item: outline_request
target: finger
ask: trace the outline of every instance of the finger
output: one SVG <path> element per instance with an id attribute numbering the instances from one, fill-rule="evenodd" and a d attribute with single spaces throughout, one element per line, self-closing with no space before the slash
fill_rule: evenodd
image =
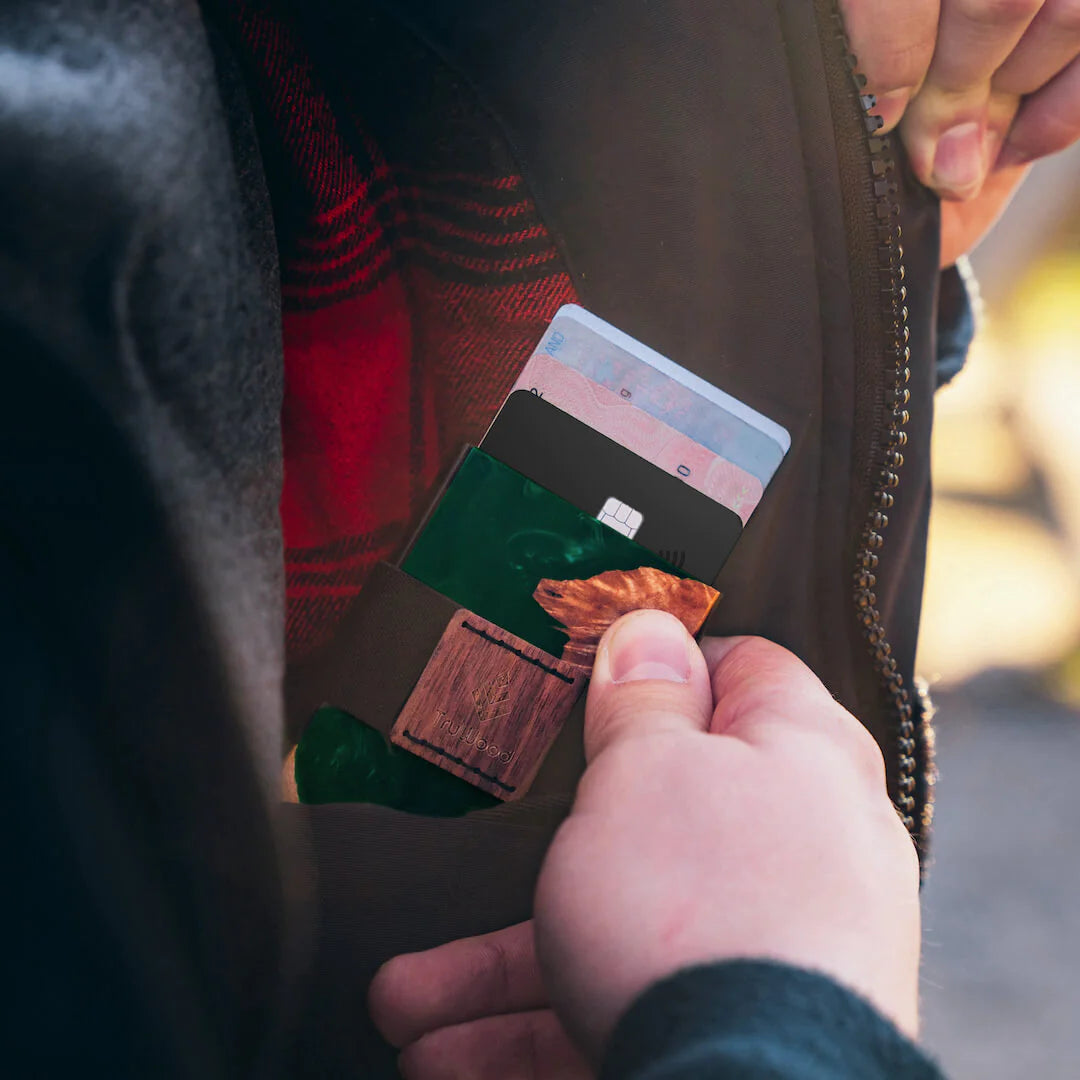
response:
<path id="1" fill-rule="evenodd" d="M 1010 55 L 1041 8 L 1043 0 L 943 0 L 938 29 L 938 37 L 926 84 L 946 94 L 964 94 L 976 87 L 985 88 L 994 74 Z"/>
<path id="2" fill-rule="evenodd" d="M 1080 59 L 1074 61 L 1041 90 L 1023 101 L 998 160 L 998 166 L 1003 168 L 1027 163 L 1064 149 L 1080 139 Z"/>
<path id="3" fill-rule="evenodd" d="M 391 1045 L 401 1047 L 434 1030 L 460 1024 L 483 1017 L 534 1009 L 548 1003 L 535 955 L 532 921 L 489 934 L 463 939 L 426 951 L 395 957 L 378 969 L 368 994 L 369 1011 L 377 1028 Z"/>
<path id="4" fill-rule="evenodd" d="M 1039 10 L 1042 0 L 944 0 L 939 22 L 937 43 L 926 81 L 904 115 L 901 128 L 914 171 L 921 180 L 948 198 L 970 198 L 977 194 L 988 171 L 995 147 L 986 135 L 992 75 L 1012 51 Z"/>
<path id="5" fill-rule="evenodd" d="M 611 625 L 599 644 L 587 698 L 584 736 L 586 760 L 591 762 L 602 750 L 615 742 L 636 735 L 675 730 L 706 730 L 712 705 L 708 671 L 700 649 L 679 620 L 669 613 L 642 609 L 624 616 Z"/>
<path id="6" fill-rule="evenodd" d="M 878 786 L 884 781 L 884 762 L 879 748 L 867 729 L 837 702 L 809 667 L 788 650 L 762 638 L 744 637 L 725 639 L 706 639 L 701 646 L 710 669 L 715 705 L 711 728 L 714 733 L 730 736 L 756 746 L 780 745 L 790 747 L 795 736 L 807 734 L 832 740 L 846 752 L 857 756 L 863 769 Z"/>
<path id="7" fill-rule="evenodd" d="M 992 81 L 995 89 L 1021 96 L 1033 94 L 1063 70 L 1080 52 L 1080 2 L 1076 0 L 1047 0 L 1013 51 L 995 73 Z"/>
<path id="8" fill-rule="evenodd" d="M 809 667 L 787 649 L 760 637 L 708 638 L 701 645 L 710 672 L 715 708 L 711 724 L 713 732 L 753 736 L 763 722 L 774 719 L 786 725 L 802 725 L 805 714 L 826 711 L 843 711 Z"/>
<path id="9" fill-rule="evenodd" d="M 867 78 L 867 91 L 874 94 L 877 100 L 874 112 L 883 118 L 883 131 L 891 130 L 899 120 L 907 104 L 926 76 L 935 47 L 939 7 L 939 0 L 906 0 L 902 5 L 893 0 L 842 0 L 841 4 L 850 47 L 857 60 L 858 70 Z"/>
<path id="10" fill-rule="evenodd" d="M 591 1080 L 592 1071 L 570 1040 L 553 1012 L 546 1010 L 486 1018 L 432 1032 L 406 1048 L 399 1058 L 398 1067 L 405 1080 Z"/>
<path id="11" fill-rule="evenodd" d="M 1011 126 L 1018 112 L 1021 102 L 1019 96 L 1001 91 L 991 91 L 988 101 L 986 115 L 986 126 L 983 149 L 987 176 L 992 172 Z M 979 194 L 985 189 L 985 177 Z"/>
<path id="12" fill-rule="evenodd" d="M 960 256 L 970 251 L 992 226 L 1003 211 L 1028 171 L 1028 166 L 1003 167 L 999 164 L 989 175 L 977 199 L 965 202 L 949 201 L 941 204 L 940 265 L 942 269 L 952 266 Z"/>

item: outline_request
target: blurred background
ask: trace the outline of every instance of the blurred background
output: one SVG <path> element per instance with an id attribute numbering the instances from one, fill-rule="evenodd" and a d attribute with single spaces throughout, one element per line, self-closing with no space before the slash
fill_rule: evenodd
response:
<path id="1" fill-rule="evenodd" d="M 995 229 L 971 258 L 985 300 L 982 325 L 965 371 L 937 396 L 934 453 L 935 496 L 919 664 L 936 700 L 939 774 L 932 869 L 925 889 L 923 1003 L 925 1040 L 953 1080 L 1080 1077 L 1080 145 L 1037 166 Z"/>

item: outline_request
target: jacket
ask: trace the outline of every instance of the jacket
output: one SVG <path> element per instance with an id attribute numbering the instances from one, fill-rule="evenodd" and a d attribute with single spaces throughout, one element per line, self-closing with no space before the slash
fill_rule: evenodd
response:
<path id="1" fill-rule="evenodd" d="M 925 548 L 938 292 L 936 201 L 913 182 L 898 146 L 874 135 L 831 0 L 764 6 L 610 0 L 530 6 L 487 3 L 245 4 L 14 0 L 0 16 L 0 326 L 7 364 L 2 398 L 4 710 L 13 754 L 5 793 L 20 824 L 9 858 L 26 928 L 12 959 L 26 977 L 15 1026 L 48 1057 L 112 1066 L 121 1045 L 134 1071 L 182 1061 L 202 1076 L 274 1069 L 316 1076 L 336 1060 L 387 1075 L 393 1059 L 358 1012 L 368 978 L 385 957 L 527 918 L 537 867 L 567 800 L 551 797 L 444 821 L 353 805 L 275 809 L 277 773 L 287 734 L 286 693 L 330 655 L 369 570 L 406 536 L 455 448 L 483 429 L 547 318 L 573 298 L 779 421 L 792 433 L 792 452 L 717 583 L 725 595 L 710 631 L 766 634 L 800 654 L 879 739 L 895 801 L 922 850 L 930 822 L 930 733 L 912 673 Z M 78 1038 L 50 1040 L 41 1002 Z"/>

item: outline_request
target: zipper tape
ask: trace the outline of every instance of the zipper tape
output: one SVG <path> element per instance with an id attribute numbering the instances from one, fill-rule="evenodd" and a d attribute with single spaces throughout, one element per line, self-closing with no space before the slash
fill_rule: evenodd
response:
<path id="1" fill-rule="evenodd" d="M 887 706 L 895 722 L 896 786 L 895 805 L 906 828 L 922 851 L 930 823 L 931 806 L 928 797 L 921 813 L 917 806 L 917 776 L 920 754 L 912 695 L 893 655 L 875 593 L 880 554 L 904 460 L 904 449 L 908 441 L 910 360 L 907 296 L 900 216 L 890 137 L 876 134 L 883 120 L 868 113 L 876 99 L 865 92 L 866 78 L 857 71 L 857 59 L 851 52 L 841 12 L 834 5 L 833 22 L 864 116 L 872 177 L 877 246 L 877 274 L 886 327 L 884 360 L 888 374 L 880 427 L 886 434 L 873 465 L 875 471 L 871 504 L 857 545 L 853 596 L 858 620 Z"/>

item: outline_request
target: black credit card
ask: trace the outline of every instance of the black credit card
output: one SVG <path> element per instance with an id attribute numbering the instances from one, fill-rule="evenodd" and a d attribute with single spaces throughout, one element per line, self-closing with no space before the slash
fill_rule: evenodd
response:
<path id="1" fill-rule="evenodd" d="M 511 393 L 479 446 L 487 453 L 622 533 L 698 580 L 712 583 L 741 535 L 742 521 L 736 513 L 529 391 L 521 390 Z"/>

